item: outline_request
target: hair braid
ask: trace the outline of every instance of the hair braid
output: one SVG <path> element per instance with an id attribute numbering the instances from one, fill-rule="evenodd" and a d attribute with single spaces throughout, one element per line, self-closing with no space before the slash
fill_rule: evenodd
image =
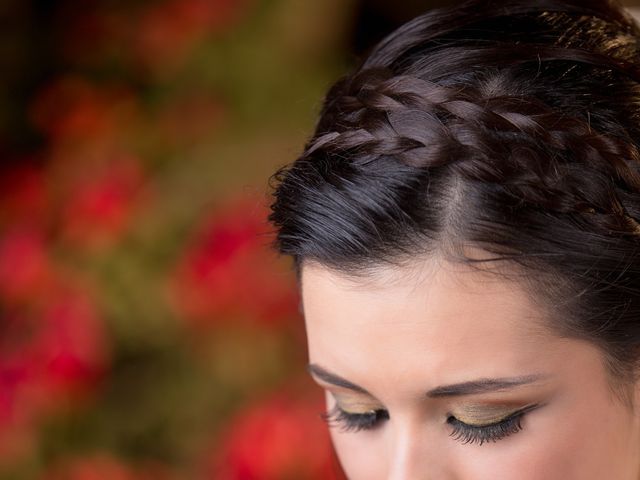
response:
<path id="1" fill-rule="evenodd" d="M 455 163 L 454 170 L 470 179 L 501 184 L 521 201 L 564 213 L 579 212 L 598 213 L 613 216 L 615 228 L 640 234 L 640 222 L 629 214 L 615 190 L 619 189 L 640 194 L 640 153 L 635 145 L 623 139 L 598 132 L 590 126 L 588 114 L 586 119 L 559 112 L 532 96 L 499 94 L 492 96 L 484 94 L 476 86 L 450 87 L 409 75 L 395 75 L 389 70 L 377 68 L 358 72 L 349 86 L 325 113 L 333 119 L 333 130 L 321 133 L 310 141 L 303 156 L 320 155 L 336 156 L 342 162 L 346 153 L 357 151 L 360 155 L 352 161 L 362 165 L 382 156 L 390 156 L 407 165 L 426 169 Z M 588 188 L 580 178 L 587 174 L 600 179 L 598 189 Z M 527 155 L 531 148 L 539 155 Z"/>

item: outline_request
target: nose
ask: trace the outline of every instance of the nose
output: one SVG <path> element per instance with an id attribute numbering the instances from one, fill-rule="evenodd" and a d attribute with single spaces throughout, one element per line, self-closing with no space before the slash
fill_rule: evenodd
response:
<path id="1" fill-rule="evenodd" d="M 453 467 L 448 461 L 445 446 L 441 443 L 442 439 L 437 440 L 437 436 L 430 432 L 419 422 L 413 421 L 394 426 L 390 431 L 388 454 L 388 469 L 387 480 L 459 480 L 453 472 Z"/>

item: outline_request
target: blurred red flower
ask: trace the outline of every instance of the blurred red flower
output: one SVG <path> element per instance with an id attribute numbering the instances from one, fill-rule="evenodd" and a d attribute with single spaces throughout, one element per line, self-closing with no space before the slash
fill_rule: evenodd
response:
<path id="1" fill-rule="evenodd" d="M 0 368 L 5 372 L 12 372 L 13 378 L 22 381 L 16 384 L 20 394 L 28 394 L 29 400 L 23 399 L 22 406 L 33 406 L 39 409 L 53 407 L 73 397 L 81 398 L 92 391 L 106 370 L 108 361 L 108 348 L 104 329 L 93 303 L 87 292 L 75 287 L 58 287 L 56 292 L 36 301 L 31 305 L 5 311 L 3 318 L 3 335 L 0 344 Z"/>
<path id="2" fill-rule="evenodd" d="M 324 403 L 318 398 L 307 394 L 297 395 L 292 392 L 279 392 L 258 403 L 238 412 L 218 441 L 213 451 L 206 475 L 206 479 L 225 480 L 335 480 L 344 478 L 341 473 L 331 446 L 326 424 L 320 418 L 319 413 L 325 410 Z"/>
<path id="3" fill-rule="evenodd" d="M 90 393 L 105 373 L 108 361 L 108 351 L 106 333 L 95 306 L 87 292 L 76 288 L 64 288 L 43 308 L 41 320 L 42 325 L 31 346 L 33 354 L 32 361 L 41 368 L 42 382 L 48 392 L 61 395 Z"/>
<path id="4" fill-rule="evenodd" d="M 293 275 L 285 269 L 275 254 L 269 247 L 270 235 L 266 221 L 267 209 L 260 199 L 250 196 L 226 200 L 208 217 L 183 255 L 169 281 L 170 300 L 178 313 L 193 325 L 205 326 L 214 325 L 226 319 L 241 317 L 268 324 L 275 324 L 292 318 L 297 312 L 297 295 Z"/>
<path id="5" fill-rule="evenodd" d="M 59 409 L 91 397 L 107 369 L 109 355 L 105 332 L 89 292 L 85 289 L 71 283 L 69 279 L 59 276 L 47 284 L 47 289 L 34 294 L 30 301 L 17 305 L 9 303 L 4 295 L 0 295 L 0 401 L 0 462 L 7 460 L 6 455 L 15 455 L 11 446 L 17 431 L 28 438 L 28 432 L 37 427 L 38 419 Z"/>
<path id="6" fill-rule="evenodd" d="M 16 225 L 6 230 L 0 238 L 0 304 L 5 303 L 13 304 L 28 301 L 43 294 L 52 278 L 53 273 L 46 249 L 45 236 L 39 229 L 29 226 Z"/>
<path id="7" fill-rule="evenodd" d="M 146 185 L 141 164 L 136 158 L 130 156 L 112 159 L 109 163 L 92 168 L 88 168 L 70 182 L 69 189 L 64 200 L 60 229 L 62 238 L 73 245 L 94 248 L 110 246 L 119 239 L 129 226 L 136 208 L 141 206 L 143 189 Z"/>

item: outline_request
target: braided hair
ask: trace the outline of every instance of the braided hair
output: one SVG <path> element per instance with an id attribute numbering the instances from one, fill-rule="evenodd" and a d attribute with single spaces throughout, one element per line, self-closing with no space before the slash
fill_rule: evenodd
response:
<path id="1" fill-rule="evenodd" d="M 381 41 L 356 68 L 331 86 L 322 105 L 316 128 L 298 159 L 278 169 L 270 179 L 274 192 L 269 219 L 277 229 L 273 247 L 291 257 L 299 280 L 303 262 L 313 261 L 349 276 L 366 276 L 384 264 L 399 266 L 410 264 L 420 256 L 439 255 L 472 265 L 507 264 L 511 268 L 495 270 L 504 277 L 514 274 L 550 313 L 550 325 L 559 335 L 591 341 L 603 349 L 615 392 L 638 377 L 640 351 L 640 29 L 623 8 L 612 1 L 563 0 L 523 1 L 470 0 L 456 7 L 433 10 L 413 19 Z M 491 255 L 479 259 L 467 254 L 463 246 L 477 246 Z"/>

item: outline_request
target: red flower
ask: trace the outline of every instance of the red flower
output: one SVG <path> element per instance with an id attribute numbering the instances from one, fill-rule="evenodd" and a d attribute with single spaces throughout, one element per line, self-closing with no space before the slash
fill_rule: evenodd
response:
<path id="1" fill-rule="evenodd" d="M 174 275 L 170 280 L 170 298 L 178 313 L 193 324 L 202 325 L 212 325 L 224 319 L 243 317 L 266 323 L 276 323 L 292 318 L 297 312 L 297 294 L 292 273 L 287 271 L 269 246 L 270 236 L 266 222 L 266 208 L 259 199 L 250 197 L 231 200 L 222 205 L 206 220 L 202 228 L 179 262 Z"/>
<path id="2" fill-rule="evenodd" d="M 85 172 L 73 181 L 62 212 L 61 229 L 62 238 L 72 244 L 92 248 L 109 246 L 119 239 L 129 226 L 133 216 L 133 212 L 142 199 L 141 194 L 144 180 L 141 166 L 135 158 L 128 157 L 114 160 L 107 164 L 93 169 L 88 168 Z"/>
<path id="3" fill-rule="evenodd" d="M 108 356 L 105 332 L 88 293 L 58 277 L 55 282 L 50 282 L 47 289 L 34 296 L 30 301 L 14 306 L 0 300 L 0 430 L 0 464 L 17 455 L 16 448 L 28 444 L 40 418 L 70 404 L 89 399 L 106 371 Z"/>
<path id="4" fill-rule="evenodd" d="M 6 312 L 3 321 L 4 334 L 0 346 L 0 371 L 10 375 L 16 386 L 16 393 L 25 394 L 30 397 L 22 405 L 48 409 L 73 397 L 81 398 L 92 391 L 105 372 L 108 358 L 106 335 L 94 305 L 87 293 L 76 287 L 58 286 L 55 292 L 29 306 Z"/>
<path id="5" fill-rule="evenodd" d="M 35 297 L 41 296 L 52 277 L 51 267 L 46 250 L 44 234 L 35 228 L 16 226 L 0 237 L 0 304 L 7 302 L 13 304 L 17 302 L 23 302 Z"/>
<path id="6" fill-rule="evenodd" d="M 33 344 L 33 360 L 43 366 L 43 382 L 51 393 L 74 394 L 92 390 L 96 382 L 101 379 L 105 371 L 107 360 L 107 351 L 105 334 L 102 323 L 92 302 L 87 293 L 77 290 L 66 290 L 60 292 L 46 307 L 41 318 L 43 325 Z"/>
<path id="7" fill-rule="evenodd" d="M 326 424 L 320 419 L 319 414 L 324 408 L 323 402 L 316 398 L 311 398 L 307 395 L 297 396 L 292 393 L 281 392 L 238 413 L 236 417 L 229 425 L 215 447 L 213 457 L 206 474 L 206 478 L 218 480 L 281 480 L 285 479 L 308 480 L 331 480 L 341 478 L 336 460 L 332 450 Z"/>

